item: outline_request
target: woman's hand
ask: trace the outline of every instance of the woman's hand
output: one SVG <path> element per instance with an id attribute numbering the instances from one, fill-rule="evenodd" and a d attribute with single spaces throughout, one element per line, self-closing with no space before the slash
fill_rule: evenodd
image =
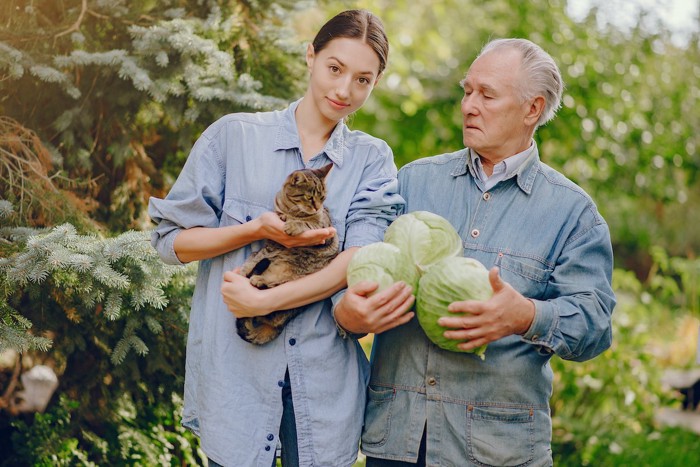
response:
<path id="1" fill-rule="evenodd" d="M 232 271 L 228 271 L 224 273 L 221 289 L 223 300 L 229 310 L 238 318 L 260 316 L 268 314 L 273 311 L 268 305 L 266 291 L 258 289 L 250 284 L 250 280 L 244 276 L 240 274 L 240 267 Z"/>
<path id="2" fill-rule="evenodd" d="M 288 248 L 292 247 L 320 245 L 333 236 L 337 231 L 332 227 L 309 230 L 297 236 L 291 236 L 284 232 L 285 223 L 273 212 L 265 212 L 253 221 L 257 223 L 257 230 L 261 238 L 272 240 Z"/>

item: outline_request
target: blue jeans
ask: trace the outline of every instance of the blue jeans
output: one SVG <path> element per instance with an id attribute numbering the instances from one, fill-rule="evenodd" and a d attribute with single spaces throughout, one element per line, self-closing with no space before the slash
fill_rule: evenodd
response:
<path id="1" fill-rule="evenodd" d="M 279 436 L 282 447 L 281 453 L 282 467 L 299 467 L 297 434 L 292 394 L 288 370 L 285 375 L 284 385 L 282 389 L 283 413 L 280 428 Z"/>
<path id="2" fill-rule="evenodd" d="M 288 370 L 285 375 L 284 385 L 282 389 L 282 393 L 283 411 L 279 435 L 280 441 L 282 448 L 281 453 L 282 467 L 299 467 L 298 454 L 298 447 L 296 426 L 291 387 Z M 224 467 L 219 464 L 208 458 L 208 467 Z M 276 458 L 273 458 L 272 467 L 276 467 Z"/>

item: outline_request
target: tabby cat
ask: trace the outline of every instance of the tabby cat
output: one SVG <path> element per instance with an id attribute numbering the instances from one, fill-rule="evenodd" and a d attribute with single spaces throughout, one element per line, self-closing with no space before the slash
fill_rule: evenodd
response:
<path id="1" fill-rule="evenodd" d="M 339 242 L 336 234 L 322 245 L 288 248 L 269 239 L 265 241 L 262 248 L 248 258 L 242 267 L 241 273 L 250 279 L 251 284 L 260 289 L 271 288 L 324 268 L 338 253 Z M 331 227 L 332 223 L 328 210 L 323 204 L 326 197 L 325 179 L 333 164 L 329 164 L 319 169 L 303 169 L 292 172 L 285 181 L 281 190 L 277 194 L 274 202 L 276 214 L 285 222 L 284 230 L 289 235 L 295 236 L 311 229 Z M 238 318 L 236 322 L 238 335 L 249 343 L 264 344 L 273 340 L 280 334 L 285 324 L 303 310 L 303 307 L 273 312 L 265 316 Z"/>

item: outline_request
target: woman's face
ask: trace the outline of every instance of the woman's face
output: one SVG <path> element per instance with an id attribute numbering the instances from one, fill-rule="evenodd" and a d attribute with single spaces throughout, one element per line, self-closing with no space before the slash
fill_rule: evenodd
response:
<path id="1" fill-rule="evenodd" d="M 313 102 L 323 117 L 334 123 L 344 118 L 361 107 L 367 99 L 379 78 L 379 58 L 372 48 L 360 39 L 337 38 L 330 41 L 320 52 L 316 53 L 311 45 L 307 49 L 306 59 L 310 74 L 309 88 L 307 92 L 311 97 Z"/>

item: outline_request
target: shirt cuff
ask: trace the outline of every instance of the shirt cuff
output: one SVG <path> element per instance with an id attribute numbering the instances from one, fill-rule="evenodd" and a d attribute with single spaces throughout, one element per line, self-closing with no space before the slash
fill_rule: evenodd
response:
<path id="1" fill-rule="evenodd" d="M 522 335 L 522 339 L 528 342 L 542 347 L 547 354 L 553 353 L 553 351 L 551 339 L 558 320 L 558 316 L 553 303 L 535 300 L 531 300 L 535 306 L 535 313 L 533 321 L 527 331 Z"/>
<path id="2" fill-rule="evenodd" d="M 182 230 L 173 230 L 162 236 L 156 231 L 153 231 L 151 235 L 151 244 L 155 247 L 164 263 L 171 265 L 183 265 L 186 264 L 180 261 L 174 249 L 174 242 L 175 238 Z"/>
<path id="3" fill-rule="evenodd" d="M 352 247 L 361 247 L 371 243 L 379 242 L 383 240 L 384 232 L 387 227 L 370 222 L 365 221 L 363 222 L 355 222 L 347 228 L 345 238 L 344 249 L 348 249 Z"/>

